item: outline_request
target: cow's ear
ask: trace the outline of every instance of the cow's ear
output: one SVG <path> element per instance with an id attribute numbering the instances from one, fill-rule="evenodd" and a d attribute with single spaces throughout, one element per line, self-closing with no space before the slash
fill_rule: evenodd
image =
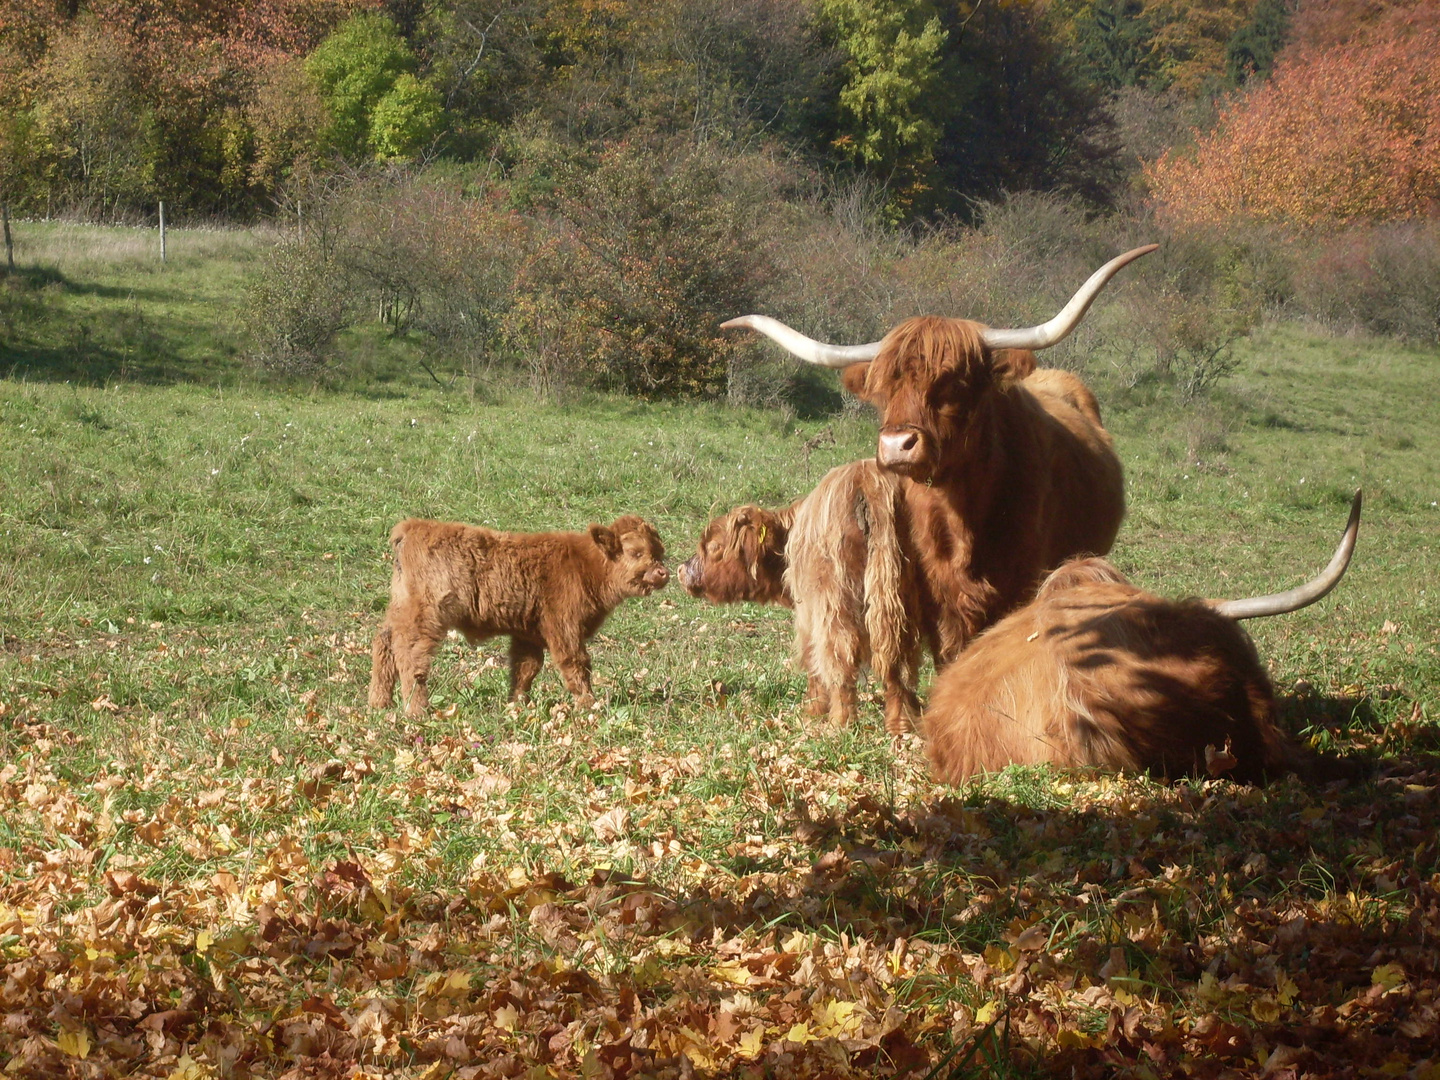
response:
<path id="1" fill-rule="evenodd" d="M 588 534 L 592 540 L 608 558 L 613 559 L 618 557 L 621 552 L 621 547 L 617 534 L 609 527 L 598 524 L 590 524 Z"/>
<path id="2" fill-rule="evenodd" d="M 859 398 L 865 398 L 865 391 L 870 363 L 866 361 L 846 366 L 841 373 L 841 382 L 846 391 Z"/>

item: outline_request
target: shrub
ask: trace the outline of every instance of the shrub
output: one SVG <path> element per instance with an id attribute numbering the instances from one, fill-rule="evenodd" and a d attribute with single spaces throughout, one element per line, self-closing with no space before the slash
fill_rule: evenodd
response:
<path id="1" fill-rule="evenodd" d="M 333 249 L 316 239 L 304 243 L 287 240 L 277 244 L 265 257 L 249 288 L 243 317 L 251 340 L 251 353 L 256 362 L 270 370 L 286 374 L 312 374 L 325 366 L 333 355 L 336 336 L 350 323 L 352 306 L 350 292 L 336 262 Z"/>
<path id="2" fill-rule="evenodd" d="M 397 170 L 373 176 L 347 192 L 339 217 L 341 234 L 337 244 L 337 262 L 355 294 L 396 332 L 419 331 L 428 349 L 457 356 L 469 364 L 490 358 L 500 342 L 500 323 L 512 300 L 516 268 L 528 243 L 526 220 L 501 206 L 497 192 L 466 194 L 458 180 Z"/>
<path id="3" fill-rule="evenodd" d="M 1308 238 L 1296 245 L 1294 307 L 1298 311 L 1338 330 L 1362 329 L 1425 343 L 1440 343 L 1440 223 L 1428 221 L 1350 228 L 1335 235 Z"/>
<path id="4" fill-rule="evenodd" d="M 718 328 L 727 317 L 753 310 L 770 268 L 758 226 L 770 179 L 755 164 L 699 149 L 680 153 L 624 143 L 606 152 L 595 171 L 570 179 L 557 195 L 556 210 L 518 273 L 515 303 L 505 325 L 516 348 L 539 358 L 545 381 L 581 381 L 642 396 L 714 396 L 724 391 L 740 339 Z"/>

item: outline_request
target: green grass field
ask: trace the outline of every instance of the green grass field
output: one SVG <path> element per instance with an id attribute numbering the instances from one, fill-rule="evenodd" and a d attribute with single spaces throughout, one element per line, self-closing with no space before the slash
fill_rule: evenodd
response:
<path id="1" fill-rule="evenodd" d="M 1356 486 L 1367 492 L 1358 556 L 1340 589 L 1310 610 L 1250 626 L 1300 740 L 1376 762 L 1374 781 L 1315 790 L 1289 779 L 1266 788 L 1012 770 L 956 791 L 929 782 L 919 740 L 891 747 L 872 704 L 856 729 L 834 732 L 800 717 L 801 677 L 788 666 L 789 614 L 776 608 L 709 608 L 676 588 L 621 607 L 593 643 L 599 711 L 576 717 L 551 666 L 528 709 L 505 706 L 504 642 L 442 651 L 425 722 L 365 709 L 369 640 L 386 600 L 388 526 L 412 513 L 517 529 L 576 528 L 632 511 L 655 521 L 678 564 L 711 514 L 742 502 L 785 503 L 832 466 L 873 452 L 874 421 L 864 413 L 801 421 L 774 413 L 582 395 L 539 404 L 503 377 L 441 387 L 382 350 L 326 386 L 264 383 L 244 366 L 236 328 L 244 274 L 263 237 L 176 231 L 162 271 L 149 233 L 21 224 L 0 381 L 0 1067 L 13 1076 L 663 1076 L 1082 1075 L 1320 1075 L 1344 1066 L 1432 1078 L 1437 1031 L 1436 741 L 1440 560 L 1440 355 L 1380 340 L 1334 339 L 1280 324 L 1247 342 L 1242 371 L 1207 401 L 1182 406 L 1162 386 L 1114 386 L 1101 359 L 1090 372 L 1128 471 L 1130 511 L 1113 557 L 1139 583 L 1167 595 L 1237 596 L 1291 586 L 1325 565 Z M 834 445 L 803 447 L 828 427 Z"/>

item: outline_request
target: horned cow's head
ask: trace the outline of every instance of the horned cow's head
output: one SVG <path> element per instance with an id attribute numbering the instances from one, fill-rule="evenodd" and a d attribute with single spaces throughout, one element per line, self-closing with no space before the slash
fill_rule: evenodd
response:
<path id="1" fill-rule="evenodd" d="M 816 341 L 768 316 L 750 315 L 726 321 L 724 328 L 748 327 L 767 335 L 800 359 L 823 366 L 845 369 L 842 377 L 845 387 L 880 410 L 882 422 L 876 458 L 882 467 L 918 479 L 931 479 L 945 448 L 962 435 L 979 400 L 995 386 L 1008 379 L 1023 378 L 1034 369 L 1033 351 L 1056 345 L 1073 331 L 1100 291 L 1121 268 L 1158 247 L 1154 244 L 1136 248 L 1111 260 L 1094 273 L 1055 317 L 1040 325 L 1022 329 L 998 329 L 971 322 L 930 316 L 906 320 L 879 341 L 862 345 L 838 346 Z"/>
<path id="2" fill-rule="evenodd" d="M 846 366 L 841 376 L 846 390 L 875 407 L 881 418 L 876 459 L 881 467 L 920 481 L 930 479 L 940 466 L 944 448 L 959 444 L 985 396 L 1008 379 L 1008 372 L 998 368 L 983 335 L 984 327 L 970 321 L 924 316 L 903 321 L 884 338 L 875 360 Z"/>
<path id="3" fill-rule="evenodd" d="M 710 522 L 702 532 L 695 554 L 676 571 L 681 585 L 692 595 L 715 604 L 745 601 L 789 604 L 789 599 L 784 590 L 785 546 L 788 539 L 788 520 L 786 516 L 755 506 L 748 505 L 737 508 Z"/>

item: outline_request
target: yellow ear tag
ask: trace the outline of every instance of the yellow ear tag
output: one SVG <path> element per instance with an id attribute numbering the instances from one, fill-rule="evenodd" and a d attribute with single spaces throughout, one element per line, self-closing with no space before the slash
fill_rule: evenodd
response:
<path id="1" fill-rule="evenodd" d="M 762 524 L 759 529 L 759 546 L 763 549 L 766 541 L 768 526 L 764 524 Z"/>

